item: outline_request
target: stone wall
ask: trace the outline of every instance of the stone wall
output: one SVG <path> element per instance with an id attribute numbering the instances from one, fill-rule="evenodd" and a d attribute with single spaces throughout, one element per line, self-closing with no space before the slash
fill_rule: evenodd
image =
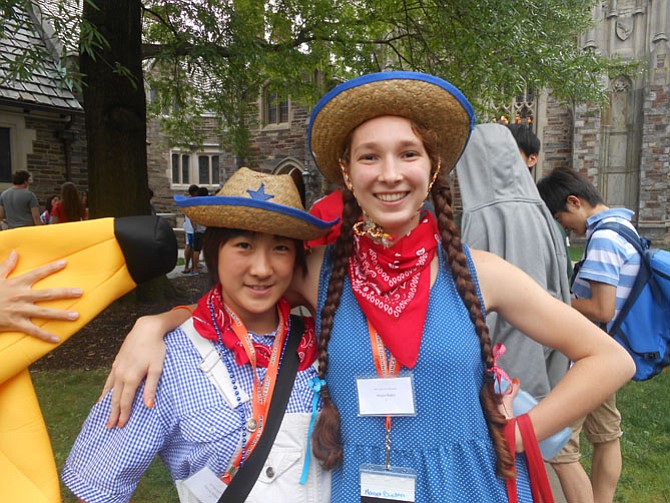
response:
<path id="1" fill-rule="evenodd" d="M 670 117 L 670 90 L 666 84 L 648 86 L 644 106 L 643 136 L 642 140 L 640 174 L 640 231 L 648 236 L 658 244 L 663 241 L 668 245 L 670 241 L 670 211 L 668 196 L 670 189 L 670 125 L 667 121 Z"/>
<path id="2" fill-rule="evenodd" d="M 35 114 L 29 114 L 25 116 L 26 129 L 35 130 L 35 139 L 32 144 L 32 152 L 27 154 L 27 169 L 32 175 L 32 181 L 30 188 L 36 195 L 42 208 L 47 197 L 60 193 L 62 183 L 66 181 L 73 181 L 80 191 L 88 190 L 86 146 L 86 140 L 83 114 L 72 115 L 72 122 L 69 126 L 59 115 Z M 67 173 L 66 148 L 70 149 L 69 172 L 69 178 Z M 71 140 L 68 147 L 61 137 L 66 136 Z"/>
<path id="3" fill-rule="evenodd" d="M 541 140 L 541 150 L 543 157 L 540 168 L 544 174 L 557 167 L 573 167 L 572 151 L 573 147 L 572 143 L 573 117 L 570 109 L 549 93 L 547 99 L 545 112 L 543 132 Z"/>

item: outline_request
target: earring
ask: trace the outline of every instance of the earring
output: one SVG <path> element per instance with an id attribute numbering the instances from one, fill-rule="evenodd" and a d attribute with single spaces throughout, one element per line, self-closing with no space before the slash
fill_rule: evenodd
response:
<path id="1" fill-rule="evenodd" d="M 353 193 L 353 185 L 347 169 L 346 167 L 340 159 L 339 161 L 339 165 L 345 185 L 348 190 Z"/>
<path id="2" fill-rule="evenodd" d="M 428 187 L 426 198 L 430 197 L 430 193 L 435 182 L 440 172 L 441 166 L 441 161 L 440 159 L 436 168 Z"/>

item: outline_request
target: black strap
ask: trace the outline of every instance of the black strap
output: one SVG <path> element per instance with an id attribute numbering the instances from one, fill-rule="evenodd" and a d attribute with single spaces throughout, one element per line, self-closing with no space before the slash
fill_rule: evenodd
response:
<path id="1" fill-rule="evenodd" d="M 218 503 L 243 503 L 255 484 L 271 449 L 283 418 L 295 380 L 299 362 L 297 350 L 304 331 L 304 319 L 299 316 L 291 316 L 291 327 L 289 337 L 284 352 L 283 358 L 271 402 L 264 431 L 254 450 L 234 476 L 230 484 L 218 501 Z"/>

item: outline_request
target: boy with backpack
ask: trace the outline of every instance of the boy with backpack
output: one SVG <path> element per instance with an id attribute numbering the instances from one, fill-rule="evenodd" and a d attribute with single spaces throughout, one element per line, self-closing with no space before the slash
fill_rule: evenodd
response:
<path id="1" fill-rule="evenodd" d="M 595 188 L 586 177 L 573 170 L 558 168 L 539 181 L 538 187 L 540 194 L 553 216 L 566 230 L 587 238 L 588 242 L 580 267 L 575 269 L 572 280 L 572 307 L 608 331 L 624 304 L 640 270 L 641 257 L 636 248 L 615 230 L 597 228 L 607 222 L 616 222 L 638 235 L 631 221 L 633 211 L 623 208 L 610 208 L 606 206 Z M 612 395 L 593 412 L 573 425 L 573 436 L 565 448 L 552 462 L 560 479 L 563 490 L 569 502 L 595 501 L 599 503 L 612 502 L 622 467 L 620 443 L 621 431 L 621 416 L 616 406 L 616 396 Z M 579 461 L 579 434 L 582 429 L 593 446 L 592 473 L 590 481 Z"/>

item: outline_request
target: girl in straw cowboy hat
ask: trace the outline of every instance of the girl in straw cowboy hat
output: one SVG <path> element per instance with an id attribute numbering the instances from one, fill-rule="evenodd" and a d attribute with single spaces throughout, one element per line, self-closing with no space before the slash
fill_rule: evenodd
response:
<path id="1" fill-rule="evenodd" d="M 165 337 L 165 364 L 152 409 L 135 402 L 131 419 L 123 428 L 105 428 L 111 404 L 111 394 L 94 406 L 65 464 L 63 482 L 85 502 L 129 501 L 140 478 L 158 453 L 175 479 L 181 502 L 199 502 L 203 492 L 209 492 L 215 503 L 233 477 L 250 477 L 251 494 L 224 501 L 329 501 L 331 475 L 310 459 L 308 427 L 319 409 L 317 372 L 314 365 L 318 353 L 313 323 L 303 323 L 290 315 L 290 306 L 284 295 L 293 278 L 294 269 L 305 272 L 304 241 L 324 235 L 332 224 L 309 215 L 302 207 L 298 193 L 290 177 L 260 174 L 244 168 L 237 171 L 217 195 L 195 198 L 175 197 L 177 203 L 195 224 L 207 225 L 204 240 L 205 260 L 216 286 L 201 298 L 189 319 Z M 258 449 L 273 420 L 282 424 L 258 480 L 244 467 Z M 284 386 L 287 405 L 270 418 L 279 387 Z M 296 370 L 281 381 L 291 350 Z"/>
<path id="2" fill-rule="evenodd" d="M 295 275 L 292 290 L 319 315 L 319 376 L 328 382 L 321 390 L 324 406 L 313 436 L 314 452 L 325 468 L 333 468 L 333 502 L 370 501 L 532 501 L 525 454 L 513 455 L 524 450 L 520 432 L 531 418 L 534 433 L 540 441 L 582 416 L 629 379 L 635 367 L 623 349 L 574 310 L 551 297 L 524 273 L 494 255 L 462 246 L 454 220 L 447 174 L 460 158 L 474 124 L 474 112 L 465 97 L 451 84 L 433 76 L 410 72 L 386 72 L 359 77 L 334 88 L 314 107 L 308 139 L 318 167 L 327 179 L 343 186 L 344 209 L 341 235 L 333 247 L 315 249 L 308 257 L 307 275 Z M 509 405 L 519 386 L 515 381 L 510 394 L 501 396 L 494 385 L 501 377 L 485 321 L 485 311 L 495 311 L 539 343 L 558 349 L 576 363 L 555 390 L 516 425 Z M 116 375 L 118 396 L 124 401 L 134 393 L 133 383 L 147 365 L 125 355 L 118 360 L 127 370 Z M 127 347 L 150 347 L 154 344 L 132 333 Z M 175 321 L 164 315 L 152 320 L 154 330 Z M 432 198 L 436 217 L 420 209 L 426 197 Z"/>

